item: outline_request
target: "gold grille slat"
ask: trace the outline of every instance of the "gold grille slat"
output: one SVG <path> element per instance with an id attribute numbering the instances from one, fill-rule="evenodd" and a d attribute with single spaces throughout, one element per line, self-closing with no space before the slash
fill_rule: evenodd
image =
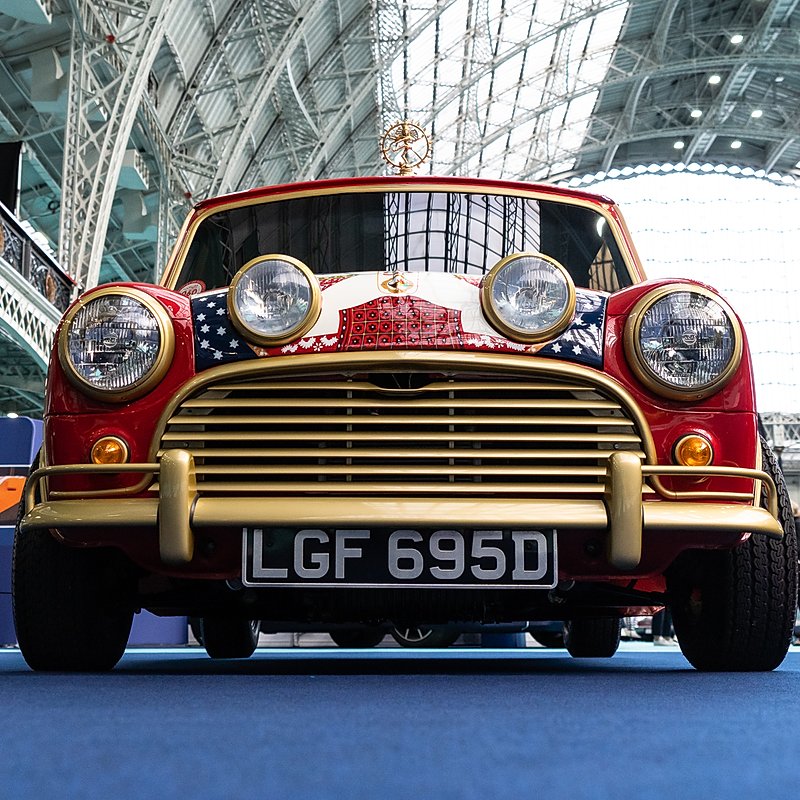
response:
<path id="1" fill-rule="evenodd" d="M 510 466 L 434 465 L 415 464 L 411 465 L 391 464 L 392 474 L 447 475 L 473 476 L 486 475 L 562 476 L 606 476 L 606 467 L 569 466 L 565 467 L 533 467 L 516 465 Z M 294 474 L 307 474 L 317 476 L 328 474 L 337 475 L 384 475 L 387 471 L 385 464 L 375 465 L 350 464 L 342 465 L 321 465 L 305 464 L 209 466 L 195 464 L 195 474 L 233 475 L 240 474 L 264 474 L 284 476 Z"/>
<path id="2" fill-rule="evenodd" d="M 326 391 L 362 391 L 374 394 L 383 392 L 403 394 L 428 393 L 434 391 L 452 391 L 455 384 L 448 382 L 433 382 L 419 389 L 413 389 L 398 387 L 380 387 L 367 382 L 334 380 L 323 384 L 304 381 L 295 381 L 291 382 L 279 381 L 271 382 L 269 386 L 270 391 L 316 390 L 323 385 Z M 596 391 L 595 387 L 585 384 L 538 383 L 533 386 L 516 382 L 498 382 L 491 383 L 491 392 L 522 391 L 550 392 L 555 391 Z M 218 384 L 213 387 L 213 391 L 264 391 L 264 384 L 255 382 L 244 383 Z M 466 381 L 459 381 L 455 387 L 460 391 L 486 391 L 488 387 L 486 382 Z"/>
<path id="3" fill-rule="evenodd" d="M 495 459 L 540 460 L 591 459 L 609 458 L 617 450 L 496 450 L 456 448 L 451 449 L 439 448 L 412 449 L 348 448 L 234 448 L 226 447 L 213 450 L 213 457 L 222 459 L 241 458 L 301 459 L 323 461 L 332 458 L 347 458 L 356 459 L 379 458 L 384 460 L 417 458 L 422 459 Z M 201 448 L 188 447 L 189 452 L 196 458 L 201 458 L 209 452 Z M 643 459 L 644 452 L 628 450 L 634 454 Z M 286 466 L 287 471 L 291 470 L 291 465 Z M 260 466 L 253 470 L 258 471 Z"/>
<path id="4" fill-rule="evenodd" d="M 404 394 L 402 401 L 403 407 L 422 408 L 442 408 L 443 404 L 450 408 L 480 408 L 525 410 L 544 409 L 596 409 L 621 411 L 619 404 L 607 400 L 539 399 L 449 398 L 445 401 L 434 399 L 407 398 Z M 232 398 L 226 397 L 203 400 L 188 400 L 183 404 L 185 408 L 242 408 L 299 407 L 320 408 L 321 399 L 312 397 L 272 398 Z M 322 403 L 325 408 L 380 408 L 384 409 L 397 408 L 399 400 L 382 398 L 377 399 L 363 398 L 325 397 Z"/>
<path id="5" fill-rule="evenodd" d="M 295 430 L 267 431 L 248 431 L 243 434 L 236 431 L 215 432 L 199 431 L 166 432 L 161 441 L 168 442 L 202 441 L 215 442 L 230 442 L 242 439 L 261 442 L 298 441 L 345 441 L 362 442 L 399 441 L 408 442 L 409 432 L 385 431 L 338 431 L 312 432 Z M 588 432 L 581 433 L 509 432 L 481 431 L 480 441 L 528 443 L 568 442 L 572 443 L 605 442 L 638 444 L 641 440 L 636 434 Z M 428 442 L 476 442 L 476 432 L 434 431 L 415 431 L 414 436 L 415 441 Z M 192 424 L 198 425 L 196 418 Z"/>
<path id="6" fill-rule="evenodd" d="M 315 483 L 292 481 L 273 483 L 238 481 L 234 483 L 203 481 L 200 489 L 207 494 L 238 494 L 255 493 L 260 495 L 269 494 L 278 496 L 311 493 L 330 495 L 340 494 L 386 496 L 390 497 L 398 492 L 398 484 L 384 481 L 344 482 L 325 482 Z M 443 494 L 448 496 L 464 494 L 518 495 L 522 496 L 539 495 L 597 495 L 597 485 L 585 483 L 545 483 L 530 485 L 522 484 L 472 482 L 446 483 L 427 483 L 403 481 L 402 492 L 404 496 Z"/>
<path id="7" fill-rule="evenodd" d="M 425 426 L 429 425 L 512 426 L 556 426 L 560 427 L 575 426 L 617 426 L 634 427 L 634 421 L 623 417 L 588 416 L 584 417 L 549 416 L 538 416 L 534 418 L 474 415 L 464 416 L 368 415 L 339 415 L 318 414 L 306 416 L 298 415 L 215 417 L 180 415 L 170 419 L 169 425 L 247 424 L 252 425 L 297 425 L 308 427 L 310 420 L 315 425 L 351 424 L 356 425 L 392 425 Z"/>

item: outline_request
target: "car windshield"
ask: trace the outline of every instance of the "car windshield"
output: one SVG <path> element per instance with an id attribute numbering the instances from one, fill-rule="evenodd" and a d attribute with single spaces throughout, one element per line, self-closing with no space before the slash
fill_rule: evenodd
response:
<path id="1" fill-rule="evenodd" d="M 395 192 L 327 193 L 230 208 L 209 216 L 197 227 L 175 288 L 200 281 L 206 290 L 228 285 L 239 269 L 258 255 L 285 254 L 303 261 L 316 275 L 367 271 L 427 271 L 483 276 L 502 258 L 514 253 L 536 251 L 554 258 L 568 270 L 577 286 L 609 292 L 631 284 L 631 278 L 603 215 L 584 206 L 527 197 L 457 192 Z"/>

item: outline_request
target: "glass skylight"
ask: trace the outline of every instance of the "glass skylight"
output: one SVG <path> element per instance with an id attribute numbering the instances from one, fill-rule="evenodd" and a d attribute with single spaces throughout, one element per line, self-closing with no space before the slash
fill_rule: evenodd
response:
<path id="1" fill-rule="evenodd" d="M 382 90 L 384 122 L 397 115 L 419 122 L 434 137 L 433 157 L 426 169 L 437 174 L 469 174 L 474 176 L 536 179 L 573 168 L 574 154 L 584 140 L 601 83 L 606 75 L 629 4 L 628 0 L 541 0 L 537 2 L 490 0 L 468 4 L 440 1 L 433 12 L 429 2 L 409 0 L 402 19 L 379 11 L 380 36 L 411 36 L 406 51 L 395 59 L 383 80 Z"/>

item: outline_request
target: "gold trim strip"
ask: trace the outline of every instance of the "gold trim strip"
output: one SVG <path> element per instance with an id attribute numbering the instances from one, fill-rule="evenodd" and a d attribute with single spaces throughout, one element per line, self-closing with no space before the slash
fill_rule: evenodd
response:
<path id="1" fill-rule="evenodd" d="M 234 443 L 240 439 L 253 442 L 288 441 L 294 442 L 309 441 L 317 443 L 324 441 L 365 441 L 369 442 L 390 441 L 409 441 L 409 433 L 394 431 L 313 431 L 289 430 L 260 432 L 249 430 L 243 434 L 235 430 L 222 432 L 210 431 L 167 431 L 162 437 L 162 442 L 187 441 L 229 442 Z M 603 433 L 579 434 L 575 433 L 511 432 L 489 432 L 480 432 L 480 442 L 563 443 L 601 443 L 605 442 L 639 444 L 641 438 L 635 434 Z M 444 442 L 455 441 L 474 442 L 477 435 L 473 432 L 433 431 L 414 431 L 413 441 L 425 442 L 429 441 Z M 242 417 L 227 424 L 241 424 L 260 420 L 262 424 L 274 423 L 274 417 L 254 418 Z M 593 452 L 603 455 L 614 451 L 598 450 Z M 174 418 L 170 422 L 170 427 L 174 426 Z M 193 425 L 198 426 L 197 417 Z M 213 453 L 220 452 L 214 448 Z M 583 451 L 568 451 L 572 453 Z"/>
<path id="2" fill-rule="evenodd" d="M 369 458 L 379 458 L 388 462 L 398 459 L 492 459 L 515 459 L 519 461 L 564 459 L 587 460 L 608 459 L 620 450 L 516 450 L 477 448 L 473 449 L 461 448 L 338 448 L 326 447 L 304 448 L 233 448 L 227 447 L 218 449 L 186 448 L 193 456 L 210 460 L 238 458 L 307 459 L 323 462 L 317 468 L 324 472 L 324 462 L 332 458 L 344 458 L 358 460 Z M 235 466 L 216 465 L 210 466 L 197 466 L 199 473 L 219 470 L 227 472 L 251 472 L 257 474 L 263 469 L 261 464 L 239 464 Z M 288 473 L 292 471 L 292 462 L 281 464 L 281 469 Z M 640 460 L 645 455 L 641 451 L 625 451 L 632 453 Z M 445 473 L 448 467 L 445 463 L 441 469 Z"/>
<path id="3" fill-rule="evenodd" d="M 271 391 L 276 390 L 315 390 L 323 386 L 328 390 L 357 391 L 395 395 L 410 395 L 440 391 L 445 392 L 457 390 L 496 392 L 501 391 L 534 391 L 538 392 L 561 391 L 567 392 L 580 391 L 596 391 L 596 386 L 588 384 L 547 383 L 525 384 L 495 381 L 489 382 L 466 381 L 438 382 L 429 383 L 418 389 L 380 387 L 368 382 L 348 381 L 315 381 L 309 380 L 290 382 L 285 381 L 242 383 L 218 384 L 214 388 L 219 391 L 258 391 L 267 388 Z"/>
<path id="4" fill-rule="evenodd" d="M 33 506 L 36 486 L 40 481 L 54 475 L 106 474 L 129 473 L 143 473 L 151 475 L 158 472 L 160 468 L 159 463 L 152 463 L 107 465 L 85 464 L 57 465 L 38 468 L 31 473 L 25 487 L 25 504 L 26 512 L 30 511 Z M 49 492 L 48 497 L 109 497 L 113 496 L 117 497 L 126 491 L 114 488 L 113 490 L 96 490 L 92 492 Z"/>
<path id="5" fill-rule="evenodd" d="M 594 467 L 582 466 L 557 467 L 496 466 L 451 465 L 391 464 L 391 472 L 395 475 L 460 475 L 471 477 L 477 475 L 517 475 L 546 477 L 551 476 L 575 476 L 602 477 L 606 475 L 606 469 L 601 466 Z M 382 464 L 376 465 L 344 464 L 337 465 L 317 464 L 283 464 L 279 465 L 262 465 L 252 471 L 256 474 L 273 475 L 348 475 L 387 475 L 387 465 Z M 197 473 L 221 475 L 230 474 L 240 474 L 240 469 L 236 467 L 197 466 Z M 307 491 L 323 491 L 326 483 L 317 481 L 307 484 Z M 453 459 L 466 460 L 470 455 L 459 456 L 454 454 L 458 451 L 451 451 Z M 405 486 L 397 485 L 395 490 L 406 493 Z M 529 487 L 521 485 L 518 491 L 525 492 Z M 262 483 L 258 486 L 267 487 Z"/>
<path id="6" fill-rule="evenodd" d="M 399 484 L 386 481 L 367 481 L 347 482 L 330 480 L 313 484 L 301 481 L 284 481 L 267 484 L 262 482 L 225 482 L 203 481 L 202 485 L 204 498 L 213 495 L 232 498 L 244 493 L 260 496 L 270 496 L 290 494 L 301 496 L 342 495 L 397 496 Z M 520 484 L 496 483 L 486 482 L 420 483 L 405 480 L 402 485 L 402 492 L 410 497 L 418 495 L 454 495 L 495 494 L 523 496 L 528 499 L 533 496 L 560 495 L 593 495 L 599 498 L 602 494 L 602 486 L 598 484 L 582 483 L 543 483 L 530 486 Z"/>
<path id="7" fill-rule="evenodd" d="M 267 408 L 292 406 L 302 408 L 397 408 L 397 400 L 377 400 L 369 398 L 353 398 L 305 397 L 277 398 L 268 397 L 264 398 L 215 398 L 188 400 L 182 406 L 187 409 L 224 408 Z M 599 400 L 552 400 L 512 398 L 504 399 L 474 398 L 449 398 L 445 400 L 410 397 L 403 401 L 403 406 L 410 408 L 440 408 L 444 405 L 454 408 L 531 409 L 580 409 L 621 410 L 620 405 L 611 401 Z"/>
<path id="8" fill-rule="evenodd" d="M 548 416 L 537 416 L 534 421 L 525 417 L 476 415 L 460 415 L 456 417 L 444 417 L 440 415 L 391 415 L 391 424 L 417 426 L 435 424 L 444 426 L 463 425 L 483 425 L 528 426 L 533 425 L 562 426 L 568 422 L 571 425 L 634 427 L 636 423 L 628 418 L 586 416 L 582 417 Z M 250 424 L 276 424 L 287 425 L 294 424 L 306 428 L 310 421 L 319 426 L 328 425 L 385 425 L 388 418 L 369 415 L 342 415 L 338 416 L 302 415 L 278 415 L 260 416 L 232 415 L 208 417 L 200 415 L 177 415 L 168 420 L 168 425 Z"/>
<path id="9" fill-rule="evenodd" d="M 762 482 L 766 485 L 768 510 L 776 520 L 778 516 L 777 489 L 774 481 L 769 474 L 760 470 L 734 467 L 714 466 L 699 468 L 674 465 L 642 465 L 642 474 L 646 476 L 676 476 L 696 478 L 701 477 L 730 477 L 748 479 Z M 664 489 L 658 481 L 659 493 L 667 499 L 699 499 L 711 496 L 728 497 L 742 496 L 737 493 L 710 493 L 706 491 L 675 491 Z M 748 492 L 745 496 L 755 500 L 755 495 Z"/>

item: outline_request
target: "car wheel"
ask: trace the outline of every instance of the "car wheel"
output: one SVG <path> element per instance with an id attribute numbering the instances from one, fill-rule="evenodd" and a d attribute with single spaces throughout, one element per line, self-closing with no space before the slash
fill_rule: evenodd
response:
<path id="1" fill-rule="evenodd" d="M 752 535 L 741 545 L 731 550 L 688 551 L 679 558 L 667 576 L 674 627 L 683 654 L 696 669 L 706 671 L 771 671 L 783 661 L 790 646 L 796 611 L 797 591 L 797 545 L 795 525 L 786 484 L 774 453 L 762 436 L 761 440 L 763 469 L 773 478 L 777 486 L 779 519 L 785 535 L 779 541 Z M 762 506 L 766 497 L 762 491 Z"/>
<path id="2" fill-rule="evenodd" d="M 341 629 L 329 632 L 330 637 L 336 645 L 340 647 L 362 649 L 375 647 L 383 641 L 386 632 L 380 628 L 354 628 L 352 629 Z"/>
<path id="3" fill-rule="evenodd" d="M 445 648 L 451 646 L 459 637 L 460 631 L 447 628 L 405 627 L 395 627 L 390 633 L 398 644 L 404 647 L 415 648 Z"/>
<path id="4" fill-rule="evenodd" d="M 564 648 L 564 635 L 563 631 L 561 632 L 542 630 L 540 631 L 529 631 L 532 638 L 541 645 L 547 648 Z"/>
<path id="5" fill-rule="evenodd" d="M 200 631 L 201 635 L 198 639 L 203 645 L 211 658 L 220 659 L 248 658 L 254 653 L 259 640 L 261 621 L 226 617 L 211 616 L 201 618 Z"/>
<path id="6" fill-rule="evenodd" d="M 15 531 L 12 559 L 12 589 L 14 618 L 19 646 L 23 657 L 32 669 L 43 671 L 106 671 L 112 669 L 122 656 L 130 634 L 135 606 L 135 573 L 132 566 L 119 551 L 108 548 L 72 548 L 60 543 L 46 530 L 19 531 L 24 508 L 21 503 Z"/>
<path id="7" fill-rule="evenodd" d="M 564 626 L 564 644 L 570 655 L 576 658 L 609 658 L 615 654 L 620 644 L 622 620 L 618 618 L 597 617 L 599 618 L 580 618 L 567 621 Z"/>

